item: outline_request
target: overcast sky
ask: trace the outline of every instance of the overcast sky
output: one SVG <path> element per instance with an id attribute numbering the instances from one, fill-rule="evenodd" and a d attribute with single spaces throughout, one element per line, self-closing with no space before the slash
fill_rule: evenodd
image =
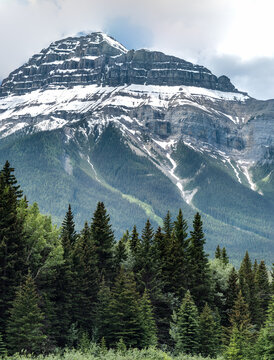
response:
<path id="1" fill-rule="evenodd" d="M 274 0 L 269 0 L 0 0 L 0 80 L 4 78 L 13 70 L 24 63 L 35 53 L 46 47 L 53 41 L 69 35 L 73 35 L 82 32 L 103 31 L 114 37 L 127 47 L 137 49 L 142 47 L 162 51 L 205 66 L 218 76 L 224 74 L 230 77 L 236 87 L 259 99 L 274 98 L 274 23 L 273 19 L 274 9 Z"/>

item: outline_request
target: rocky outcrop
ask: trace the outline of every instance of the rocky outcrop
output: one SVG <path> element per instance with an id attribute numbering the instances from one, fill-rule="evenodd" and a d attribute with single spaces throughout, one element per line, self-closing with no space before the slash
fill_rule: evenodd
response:
<path id="1" fill-rule="evenodd" d="M 178 86 L 183 85 L 194 86 L 225 91 L 237 91 L 225 75 L 218 78 L 203 66 L 196 65 L 173 56 L 169 56 L 160 52 L 144 50 L 128 50 L 112 38 L 102 33 L 93 33 L 87 36 L 77 37 L 72 37 L 52 43 L 48 48 L 35 55 L 25 64 L 10 74 L 2 83 L 0 90 L 0 96 L 5 96 L 11 93 L 20 95 L 30 91 L 51 86 L 60 86 L 69 87 L 77 85 L 98 84 L 113 86 L 120 86 L 126 84 L 138 84 Z"/>

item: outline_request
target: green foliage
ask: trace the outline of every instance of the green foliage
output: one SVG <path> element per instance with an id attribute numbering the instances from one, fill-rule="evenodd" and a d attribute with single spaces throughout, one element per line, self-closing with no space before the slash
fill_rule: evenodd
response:
<path id="1" fill-rule="evenodd" d="M 193 223 L 193 231 L 190 232 L 191 236 L 188 248 L 188 273 L 189 271 L 188 280 L 188 289 L 191 289 L 192 295 L 196 304 L 197 304 L 198 308 L 202 308 L 206 302 L 210 303 L 211 298 L 210 283 L 210 277 L 208 261 L 207 256 L 204 250 L 205 239 L 202 224 L 200 213 L 196 213 Z"/>
<path id="2" fill-rule="evenodd" d="M 17 207 L 19 202 L 19 198 L 21 194 L 17 185 L 16 187 L 16 180 L 13 174 L 12 175 L 14 169 L 9 167 L 9 163 L 7 161 L 4 168 L 0 173 L 0 295 L 0 327 L 5 333 L 5 327 L 8 316 L 8 309 L 12 300 L 14 299 L 16 289 L 22 280 L 27 268 L 26 244 L 23 229 L 23 220 L 18 216 Z"/>
<path id="3" fill-rule="evenodd" d="M 6 345 L 4 343 L 2 334 L 0 332 L 0 359 L 5 358 L 7 356 L 7 352 Z"/>
<path id="4" fill-rule="evenodd" d="M 142 335 L 141 348 L 145 348 L 151 346 L 156 346 L 157 344 L 157 332 L 156 325 L 152 309 L 151 302 L 148 295 L 147 291 L 145 290 L 140 302 L 140 311 L 141 319 Z"/>
<path id="5" fill-rule="evenodd" d="M 20 287 L 12 304 L 12 307 L 10 311 L 10 317 L 7 328 L 7 341 L 9 350 L 11 353 L 20 352 L 22 349 L 29 353 L 33 353 L 38 354 L 42 352 L 46 340 L 46 336 L 43 332 L 43 324 L 44 316 L 39 307 L 39 297 L 33 280 L 30 274 L 29 274 L 24 285 Z"/>
<path id="6" fill-rule="evenodd" d="M 104 276 L 106 281 L 110 281 L 113 276 L 114 266 L 113 250 L 114 244 L 114 236 L 110 222 L 110 218 L 106 211 L 105 207 L 103 202 L 98 202 L 97 207 L 93 215 L 91 226 L 91 235 L 95 245 L 96 249 L 96 253 L 98 261 L 98 265 L 99 273 Z"/>
<path id="7" fill-rule="evenodd" d="M 274 349 L 274 296 L 272 296 L 267 313 L 267 319 L 265 325 L 260 331 L 258 339 L 256 346 L 256 360 L 271 360 L 273 359 Z"/>
<path id="8" fill-rule="evenodd" d="M 178 311 L 173 313 L 172 318 L 170 329 L 170 334 L 175 343 L 175 348 L 177 353 L 182 352 L 186 354 L 198 354 L 199 350 L 199 320 L 198 311 L 196 306 L 191 296 L 188 290 Z"/>
<path id="9" fill-rule="evenodd" d="M 200 353 L 204 356 L 216 357 L 216 355 L 220 349 L 219 348 L 219 334 L 216 330 L 217 326 L 214 318 L 213 313 L 209 306 L 206 304 L 200 316 L 200 324 L 199 335 Z"/>

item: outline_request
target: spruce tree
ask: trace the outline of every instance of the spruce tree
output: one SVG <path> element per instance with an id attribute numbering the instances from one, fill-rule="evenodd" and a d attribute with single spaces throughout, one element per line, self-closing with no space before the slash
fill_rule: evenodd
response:
<path id="1" fill-rule="evenodd" d="M 226 248 L 224 247 L 223 246 L 221 257 L 223 264 L 226 265 L 229 263 L 229 258 L 227 254 Z"/>
<path id="2" fill-rule="evenodd" d="M 7 355 L 7 351 L 5 343 L 4 345 L 3 337 L 0 331 L 0 359 L 2 359 L 2 358 L 4 359 Z"/>
<path id="3" fill-rule="evenodd" d="M 129 240 L 129 235 L 128 230 L 118 242 L 115 247 L 114 251 L 114 255 L 115 271 L 117 275 L 120 271 L 121 267 L 128 257 L 127 248 L 126 248 L 128 240 Z"/>
<path id="4" fill-rule="evenodd" d="M 98 262 L 95 245 L 91 236 L 91 232 L 88 224 L 86 221 L 84 227 L 77 240 L 73 256 L 74 269 L 73 280 L 74 285 L 73 302 L 73 308 L 74 320 L 83 331 L 90 335 L 92 334 L 92 328 L 94 327 L 95 315 L 95 306 L 97 299 L 97 294 L 99 290 L 99 278 L 97 262 Z"/>
<path id="5" fill-rule="evenodd" d="M 215 258 L 217 259 L 221 259 L 221 249 L 219 245 L 218 245 L 215 251 Z"/>
<path id="6" fill-rule="evenodd" d="M 205 357 L 209 356 L 211 357 L 215 357 L 218 351 L 219 343 L 219 337 L 218 339 L 219 334 L 216 330 L 217 325 L 216 324 L 214 318 L 213 313 L 208 304 L 206 304 L 200 316 L 200 335 L 199 339 L 200 347 L 200 353 Z"/>
<path id="7" fill-rule="evenodd" d="M 187 255 L 188 242 L 187 237 L 188 236 L 187 231 L 188 227 L 186 221 L 183 217 L 181 208 L 173 227 L 171 247 L 173 256 L 171 258 L 173 267 L 172 276 L 169 280 L 169 283 L 171 286 L 170 290 L 177 296 L 181 299 L 186 290 L 188 277 L 189 265 Z"/>
<path id="8" fill-rule="evenodd" d="M 175 343 L 175 348 L 178 353 L 182 352 L 186 354 L 198 354 L 199 350 L 199 317 L 197 308 L 191 296 L 188 290 L 182 302 L 182 304 L 177 313 L 174 312 L 171 323 L 170 334 Z"/>
<path id="9" fill-rule="evenodd" d="M 106 283 L 104 277 L 103 277 L 99 288 L 95 310 L 95 323 L 93 329 L 93 338 L 97 341 L 103 341 L 104 345 L 110 345 L 109 342 L 112 335 L 112 327 L 110 326 L 112 323 L 112 315 L 113 315 L 111 307 L 111 303 L 113 300 L 113 295 L 109 287 Z"/>
<path id="10" fill-rule="evenodd" d="M 169 211 L 168 211 L 166 216 L 163 221 L 163 229 L 167 243 L 171 237 L 172 232 L 173 228 L 172 220 L 171 219 L 171 215 Z"/>
<path id="11" fill-rule="evenodd" d="M 22 197 L 23 193 L 24 192 L 20 189 L 20 185 L 17 185 L 17 180 L 14 174 L 15 169 L 11 167 L 8 161 L 7 160 L 3 168 L 0 172 L 0 176 L 1 174 L 5 185 L 6 186 L 10 187 L 13 191 L 14 192 L 17 199 L 18 200 Z"/>
<path id="12" fill-rule="evenodd" d="M 109 308 L 111 316 L 109 319 L 108 331 L 105 337 L 107 345 L 111 347 L 115 346 L 121 337 L 127 347 L 138 347 L 142 343 L 143 335 L 143 330 L 141 321 L 142 317 L 139 304 L 140 304 L 140 298 L 136 288 L 136 284 L 132 273 L 127 273 L 122 268 L 120 273 L 116 279 L 112 292 L 112 297 L 109 304 Z"/>
<path id="13" fill-rule="evenodd" d="M 255 288 L 258 300 L 259 314 L 258 321 L 260 326 L 262 326 L 266 319 L 266 314 L 268 307 L 269 301 L 271 297 L 271 291 L 269 282 L 267 269 L 265 264 L 262 260 L 259 265 L 255 274 Z"/>
<path id="14" fill-rule="evenodd" d="M 239 274 L 239 283 L 240 289 L 245 300 L 248 305 L 249 311 L 250 311 L 251 319 L 254 324 L 258 324 L 259 322 L 258 300 L 256 292 L 255 284 L 255 280 L 251 261 L 248 252 L 246 253 L 240 267 Z"/>
<path id="15" fill-rule="evenodd" d="M 273 326 L 274 322 L 274 296 L 270 299 L 269 306 L 267 312 L 267 318 L 265 324 L 265 325 L 260 331 L 256 346 L 256 360 L 273 360 L 274 350 L 274 330 Z"/>
<path id="16" fill-rule="evenodd" d="M 233 267 L 229 276 L 227 289 L 225 293 L 225 307 L 224 305 L 226 315 L 224 319 L 224 324 L 227 328 L 228 327 L 230 323 L 229 318 L 239 293 L 238 276 L 238 275 L 234 267 Z"/>
<path id="17" fill-rule="evenodd" d="M 151 301 L 150 300 L 147 292 L 146 289 L 140 301 L 140 308 L 141 320 L 142 334 L 141 347 L 144 348 L 157 345 L 157 332 L 155 320 L 152 309 Z"/>
<path id="18" fill-rule="evenodd" d="M 98 202 L 97 207 L 95 211 L 92 219 L 91 228 L 91 233 L 94 243 L 96 247 L 96 251 L 98 259 L 98 266 L 100 277 L 104 276 L 106 282 L 111 281 L 113 277 L 114 269 L 114 253 L 113 255 L 114 247 L 114 234 L 110 222 L 110 218 L 106 210 L 103 202 Z"/>
<path id="19" fill-rule="evenodd" d="M 7 341 L 9 349 L 11 353 L 20 352 L 22 349 L 29 353 L 40 354 L 43 348 L 46 340 L 46 336 L 43 332 L 43 327 L 44 315 L 39 307 L 40 300 L 33 280 L 30 274 L 29 274 L 24 285 L 20 287 L 12 304 L 12 307 L 10 311 L 10 317 L 7 328 Z"/>
<path id="20" fill-rule="evenodd" d="M 190 290 L 194 300 L 200 310 L 204 306 L 206 302 L 210 303 L 211 299 L 209 266 L 208 262 L 207 255 L 204 250 L 205 240 L 202 225 L 201 217 L 199 213 L 196 213 L 193 223 L 193 231 L 190 232 L 191 236 L 188 248 L 188 266 L 189 270 L 188 281 L 188 289 Z"/>
<path id="21" fill-rule="evenodd" d="M 26 241 L 23 229 L 23 220 L 18 214 L 17 209 L 19 202 L 20 191 L 18 186 L 16 186 L 16 179 L 12 173 L 13 169 L 9 167 L 6 162 L 5 168 L 0 173 L 0 295 L 0 327 L 5 334 L 5 327 L 8 316 L 8 310 L 15 295 L 16 289 L 20 284 L 27 271 Z"/>
<path id="22" fill-rule="evenodd" d="M 238 359 L 251 359 L 251 339 L 252 335 L 251 330 L 251 319 L 249 311 L 248 306 L 244 299 L 241 291 L 240 291 L 234 305 L 230 318 L 231 327 L 231 331 L 230 342 L 226 352 L 226 358 L 231 360 Z"/>
<path id="23" fill-rule="evenodd" d="M 130 249 L 133 254 L 135 254 L 140 244 L 139 235 L 137 231 L 136 225 L 134 225 L 130 239 Z"/>
<path id="24" fill-rule="evenodd" d="M 62 226 L 61 237 L 64 249 L 65 255 L 66 258 L 70 255 L 65 252 L 72 252 L 76 241 L 77 235 L 76 235 L 74 219 L 70 204 L 69 203 L 68 210 L 62 223 Z"/>

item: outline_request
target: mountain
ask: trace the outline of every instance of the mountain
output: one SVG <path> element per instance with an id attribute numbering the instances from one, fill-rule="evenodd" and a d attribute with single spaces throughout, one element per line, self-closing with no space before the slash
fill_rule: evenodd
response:
<path id="1" fill-rule="evenodd" d="M 69 201 L 74 209 L 76 221 L 80 229 L 85 219 L 90 219 L 97 201 L 104 201 L 109 211 L 117 237 L 136 223 L 140 232 L 147 217 L 157 226 L 169 208 L 174 217 L 181 206 L 190 226 L 195 212 L 200 211 L 203 215 L 208 251 L 212 252 L 218 243 L 225 244 L 232 257 L 239 260 L 247 248 L 255 258 L 265 257 L 270 263 L 274 240 L 274 100 L 259 101 L 236 89 L 226 76 L 217 77 L 206 68 L 160 52 L 144 50 L 129 50 L 108 35 L 101 33 L 92 33 L 86 36 L 67 38 L 53 43 L 4 79 L 0 88 L 0 164 L 8 159 L 16 169 L 16 174 L 30 202 L 38 201 L 42 211 L 53 214 L 55 222 L 61 222 Z"/>

